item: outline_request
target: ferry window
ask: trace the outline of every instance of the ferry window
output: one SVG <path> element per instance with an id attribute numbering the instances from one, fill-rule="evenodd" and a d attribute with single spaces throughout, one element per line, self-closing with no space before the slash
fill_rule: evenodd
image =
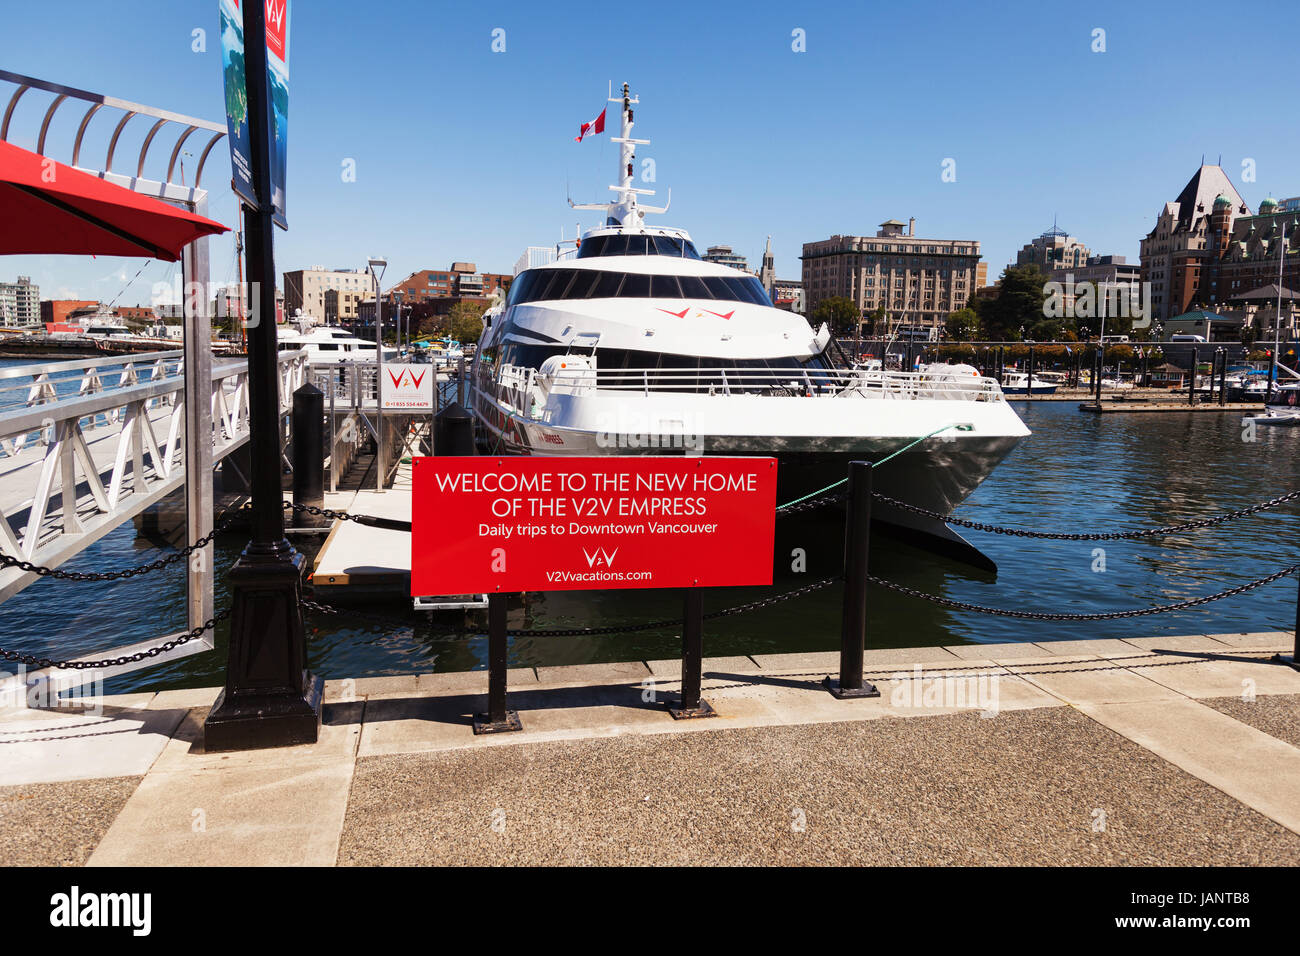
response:
<path id="1" fill-rule="evenodd" d="M 563 298 L 564 293 L 574 276 L 574 270 L 568 269 L 556 269 L 551 271 L 550 282 L 546 283 L 544 288 L 540 282 L 532 297 L 537 300 L 543 300 Z"/>
<path id="2" fill-rule="evenodd" d="M 337 343 L 321 343 L 317 345 L 317 351 L 336 351 L 340 348 Z"/>
<path id="3" fill-rule="evenodd" d="M 686 298 L 713 299 L 713 297 L 703 279 L 696 276 L 678 276 L 682 296 Z"/>
<path id="4" fill-rule="evenodd" d="M 753 301 L 757 304 L 770 306 L 772 303 L 760 281 L 755 278 L 750 278 L 745 281 Z"/>
<path id="5" fill-rule="evenodd" d="M 528 294 L 537 275 L 535 271 L 525 271 L 518 276 L 512 285 L 508 299 L 508 304 L 513 305 L 520 302 L 528 301 Z"/>
<path id="6" fill-rule="evenodd" d="M 653 243 L 650 237 L 646 236 L 629 236 L 628 239 L 627 255 L 645 255 L 654 251 Z"/>
<path id="7" fill-rule="evenodd" d="M 686 241 L 684 245 L 685 257 L 690 259 L 701 260 L 701 258 L 692 242 Z"/>
<path id="8" fill-rule="evenodd" d="M 594 236 L 582 241 L 579 247 L 578 258 L 595 257 L 602 255 L 606 244 L 607 236 Z"/>
<path id="9" fill-rule="evenodd" d="M 602 255 L 610 256 L 626 254 L 629 236 L 623 235 L 612 235 L 607 237 L 606 244 Z"/>
<path id="10" fill-rule="evenodd" d="M 735 297 L 725 278 L 716 276 L 703 277 L 703 281 L 713 298 L 721 300 L 730 300 L 735 298 Z"/>
<path id="11" fill-rule="evenodd" d="M 613 272 L 602 272 L 599 279 L 593 287 L 588 296 L 590 298 L 616 297 L 623 278 L 623 273 Z"/>
<path id="12" fill-rule="evenodd" d="M 620 291 L 620 298 L 640 298 L 649 296 L 650 282 L 650 276 L 642 274 L 627 274 Z"/>
<path id="13" fill-rule="evenodd" d="M 652 240 L 655 246 L 655 250 L 657 254 L 666 256 L 683 257 L 683 249 L 681 240 L 674 237 L 666 236 L 653 236 Z"/>
<path id="14" fill-rule="evenodd" d="M 669 275 L 662 276 L 651 276 L 650 297 L 669 298 L 677 298 L 681 296 L 681 290 L 678 283 L 678 277 Z"/>
<path id="15" fill-rule="evenodd" d="M 592 270 L 575 270 L 575 278 L 566 291 L 564 298 L 571 299 L 579 299 L 591 297 L 594 288 L 603 273 Z"/>
<path id="16" fill-rule="evenodd" d="M 727 277 L 722 280 L 730 291 L 728 298 L 736 301 L 747 302 L 753 301 L 748 292 L 747 284 L 744 279 L 737 277 Z"/>

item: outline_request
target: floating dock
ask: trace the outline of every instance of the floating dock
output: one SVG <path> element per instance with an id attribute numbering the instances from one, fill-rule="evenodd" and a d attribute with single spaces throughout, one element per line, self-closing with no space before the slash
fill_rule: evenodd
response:
<path id="1" fill-rule="evenodd" d="M 1167 401 L 1161 402 L 1137 402 L 1109 401 L 1080 403 L 1079 410 L 1098 414 L 1127 413 L 1188 413 L 1231 412 L 1241 413 L 1262 411 L 1266 406 L 1262 403 L 1226 403 L 1221 405 L 1207 399 L 1191 405 L 1184 400 L 1182 404 Z"/>

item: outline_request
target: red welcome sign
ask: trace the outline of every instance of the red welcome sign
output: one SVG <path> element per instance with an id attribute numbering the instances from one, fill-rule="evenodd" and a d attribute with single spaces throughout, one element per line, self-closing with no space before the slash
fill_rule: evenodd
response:
<path id="1" fill-rule="evenodd" d="M 424 595 L 590 589 L 685 587 L 771 584 L 777 467 L 775 459 L 712 457 L 517 457 L 422 457 L 414 460 L 412 552 L 412 594 Z"/>

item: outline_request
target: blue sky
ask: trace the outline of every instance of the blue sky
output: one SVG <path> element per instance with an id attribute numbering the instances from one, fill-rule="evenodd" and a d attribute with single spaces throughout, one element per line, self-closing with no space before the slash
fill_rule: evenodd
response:
<path id="1" fill-rule="evenodd" d="M 642 99 L 635 135 L 653 140 L 637 154 L 656 162 L 658 203 L 672 190 L 672 210 L 661 221 L 687 228 L 700 245 L 728 243 L 756 262 L 770 233 L 780 276 L 798 277 L 800 244 L 839 232 L 871 235 L 883 219 L 916 217 L 918 235 L 980 240 L 991 278 L 1054 217 L 1095 252 L 1137 256 L 1139 240 L 1205 157 L 1222 164 L 1252 208 L 1266 195 L 1300 196 L 1300 135 L 1287 43 L 1300 26 L 1300 4 L 1278 3 L 944 3 L 909 4 L 675 3 L 446 4 L 405 0 L 296 0 L 290 14 L 289 231 L 276 233 L 276 268 L 361 267 L 371 253 L 389 257 L 388 279 L 466 259 L 489 271 L 509 271 L 524 246 L 547 244 L 597 216 L 567 209 L 566 188 L 576 201 L 605 200 L 618 154 L 606 138 L 573 143 L 578 127 L 601 110 L 609 82 L 629 81 Z M 6 69 L 218 121 L 224 118 L 216 0 L 62 0 L 56 3 L 7 4 L 0 62 Z M 5 256 L 0 278 L 31 273 L 48 296 L 113 299 L 145 260 Z M 224 140 L 205 171 L 212 217 L 232 226 L 236 213 Z M 46 101 L 30 93 L 15 114 L 11 140 L 32 147 Z M 65 106 L 52 128 L 50 153 L 64 162 L 80 112 Z M 118 301 L 148 302 L 150 286 L 176 269 L 153 262 Z M 100 155 L 115 122 L 106 111 L 92 122 L 83 164 Z M 212 243 L 213 281 L 234 279 L 233 241 Z M 125 133 L 118 157 L 133 157 L 149 124 L 136 119 Z M 150 155 L 164 165 L 172 143 L 160 136 Z M 493 29 L 505 29 L 506 52 L 491 52 Z M 941 181 L 942 162 L 955 159 L 956 182 Z M 806 52 L 791 51 L 794 29 L 806 31 Z M 194 29 L 206 30 L 206 52 L 192 51 Z M 1242 182 L 1244 159 L 1254 160 L 1257 182 Z M 1094 29 L 1105 30 L 1105 52 L 1092 52 Z M 356 182 L 342 181 L 346 160 L 355 161 Z"/>

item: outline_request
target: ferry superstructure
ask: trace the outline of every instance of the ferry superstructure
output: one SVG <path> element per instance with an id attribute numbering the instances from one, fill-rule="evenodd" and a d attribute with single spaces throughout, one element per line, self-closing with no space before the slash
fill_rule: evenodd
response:
<path id="1" fill-rule="evenodd" d="M 803 316 L 775 308 L 756 276 L 703 260 L 685 230 L 645 224 L 645 215 L 668 210 L 642 205 L 638 197 L 654 193 L 632 186 L 636 146 L 649 142 L 632 138 L 634 100 L 624 84 L 621 106 L 619 173 L 614 202 L 572 206 L 605 212 L 605 223 L 583 234 L 566 256 L 517 274 L 506 301 L 484 315 L 484 332 L 468 377 L 481 448 L 490 453 L 565 455 L 687 454 L 776 456 L 780 501 L 793 500 L 843 479 L 853 458 L 881 462 L 913 442 L 921 442 L 877 468 L 874 479 L 878 492 L 945 515 L 964 500 L 1029 431 L 1005 400 L 997 383 L 967 366 L 938 365 L 907 373 L 856 366 L 842 353 L 826 325 L 814 330 Z M 978 564 L 989 563 L 943 523 L 879 504 L 874 517 Z"/>

